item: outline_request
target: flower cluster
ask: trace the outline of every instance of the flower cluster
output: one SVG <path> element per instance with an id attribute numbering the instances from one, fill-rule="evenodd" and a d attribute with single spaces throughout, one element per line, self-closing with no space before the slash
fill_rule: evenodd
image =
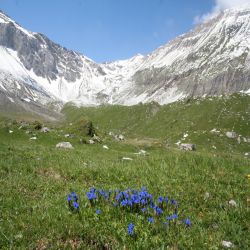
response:
<path id="1" fill-rule="evenodd" d="M 101 211 L 99 208 L 107 205 L 113 207 L 113 209 L 118 209 L 122 211 L 122 213 L 126 213 L 141 214 L 146 220 L 148 224 L 157 224 L 162 223 L 166 225 L 181 223 L 187 227 L 191 227 L 191 221 L 188 219 L 180 220 L 178 210 L 179 205 L 176 200 L 170 199 L 165 196 L 160 196 L 154 199 L 153 195 L 148 192 L 146 188 L 141 188 L 141 190 L 134 190 L 128 189 L 121 191 L 122 190 L 107 191 L 107 192 L 102 189 L 99 190 L 93 187 L 86 193 L 86 197 L 91 207 L 95 207 L 95 214 L 101 217 L 104 212 L 105 214 L 105 209 Z M 67 201 L 68 199 L 69 208 L 74 211 L 79 209 L 78 196 L 73 192 L 68 195 Z M 134 223 L 130 223 L 127 228 L 128 235 L 132 236 L 135 232 L 135 227 Z"/>
<path id="2" fill-rule="evenodd" d="M 71 210 L 78 210 L 79 208 L 78 197 L 76 193 L 75 192 L 71 192 L 67 197 L 68 205 Z"/>

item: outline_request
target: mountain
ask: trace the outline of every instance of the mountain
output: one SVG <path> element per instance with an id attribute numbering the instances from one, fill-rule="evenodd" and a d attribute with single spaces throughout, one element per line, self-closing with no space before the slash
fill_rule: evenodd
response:
<path id="1" fill-rule="evenodd" d="M 25 109 L 31 105 L 33 110 L 39 109 L 53 105 L 58 107 L 67 102 L 73 102 L 79 105 L 98 105 L 103 103 L 129 105 L 145 102 L 157 101 L 161 104 L 170 103 L 185 97 L 210 96 L 242 92 L 249 92 L 250 88 L 250 9 L 231 9 L 223 12 L 214 18 L 198 26 L 189 32 L 180 36 L 146 56 L 137 55 L 127 60 L 99 64 L 80 54 L 62 47 L 50 40 L 42 34 L 27 31 L 1 11 L 0 14 L 0 105 L 17 104 Z"/>

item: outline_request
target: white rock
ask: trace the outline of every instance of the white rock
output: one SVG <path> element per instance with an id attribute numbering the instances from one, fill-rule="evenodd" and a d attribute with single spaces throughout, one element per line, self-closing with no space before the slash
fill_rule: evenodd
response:
<path id="1" fill-rule="evenodd" d="M 230 200 L 228 203 L 230 206 L 235 207 L 237 206 L 237 204 L 234 200 Z"/>
<path id="2" fill-rule="evenodd" d="M 14 132 L 11 130 L 9 130 L 10 135 L 12 133 Z"/>
<path id="3" fill-rule="evenodd" d="M 236 132 L 226 132 L 226 136 L 229 138 L 233 139 L 237 138 L 237 136 Z"/>
<path id="4" fill-rule="evenodd" d="M 248 156 L 249 156 L 249 153 L 246 153 L 243 155 Z"/>
<path id="5" fill-rule="evenodd" d="M 57 144 L 56 147 L 57 148 L 72 149 L 73 149 L 73 147 L 70 142 L 61 142 Z"/>
<path id="6" fill-rule="evenodd" d="M 204 195 L 204 199 L 206 200 L 209 199 L 210 195 L 207 191 Z"/>
<path id="7" fill-rule="evenodd" d="M 133 153 L 136 155 L 146 155 L 146 151 L 145 150 L 141 150 L 137 153 Z"/>
<path id="8" fill-rule="evenodd" d="M 46 133 L 50 132 L 50 129 L 47 127 L 43 127 L 40 131 L 44 133 Z"/>
<path id="9" fill-rule="evenodd" d="M 127 157 L 123 157 L 122 160 L 132 161 L 134 159 Z"/>
<path id="10" fill-rule="evenodd" d="M 175 143 L 175 144 L 179 146 L 181 142 L 180 139 L 179 141 Z"/>
<path id="11" fill-rule="evenodd" d="M 189 144 L 183 143 L 181 144 L 180 145 L 180 149 L 188 151 L 195 151 L 196 149 L 196 145 L 194 144 Z"/>
<path id="12" fill-rule="evenodd" d="M 221 132 L 215 128 L 210 131 L 212 133 L 216 133 L 216 134 Z"/>
<path id="13" fill-rule="evenodd" d="M 31 137 L 30 140 L 37 140 L 37 137 Z"/>
<path id="14" fill-rule="evenodd" d="M 118 136 L 118 138 L 121 142 L 122 141 L 126 138 L 121 134 Z"/>
<path id="15" fill-rule="evenodd" d="M 95 144 L 95 141 L 91 139 L 89 140 L 89 144 Z"/>
<path id="16" fill-rule="evenodd" d="M 223 247 L 228 248 L 233 248 L 233 246 L 234 246 L 232 242 L 228 241 L 222 241 L 221 243 Z"/>
<path id="17" fill-rule="evenodd" d="M 212 147 L 213 149 L 217 149 L 217 147 L 213 145 Z"/>
<path id="18" fill-rule="evenodd" d="M 103 145 L 104 150 L 105 149 L 109 149 L 110 148 L 106 145 Z"/>

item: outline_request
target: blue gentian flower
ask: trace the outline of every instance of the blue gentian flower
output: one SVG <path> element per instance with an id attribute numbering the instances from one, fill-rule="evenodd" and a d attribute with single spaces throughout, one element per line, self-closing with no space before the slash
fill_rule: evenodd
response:
<path id="1" fill-rule="evenodd" d="M 157 206 L 153 209 L 155 209 L 155 213 L 158 215 L 160 215 L 164 212 L 163 211 L 160 207 Z"/>
<path id="2" fill-rule="evenodd" d="M 97 215 L 101 214 L 101 210 L 99 209 L 97 209 L 96 212 Z"/>
<path id="3" fill-rule="evenodd" d="M 149 217 L 148 220 L 149 223 L 154 223 L 154 218 L 153 217 Z"/>
<path id="4" fill-rule="evenodd" d="M 160 196 L 158 199 L 158 203 L 162 203 L 164 201 L 164 197 Z"/>
<path id="5" fill-rule="evenodd" d="M 185 225 L 189 227 L 190 225 L 191 227 L 191 221 L 189 219 L 185 219 L 184 221 L 183 219 L 183 222 Z"/>
<path id="6" fill-rule="evenodd" d="M 133 235 L 134 231 L 134 224 L 132 223 L 130 223 L 128 227 L 128 233 L 130 236 Z"/>
<path id="7" fill-rule="evenodd" d="M 73 203 L 73 207 L 76 209 L 78 209 L 79 208 L 79 204 L 78 203 L 74 201 Z"/>
<path id="8" fill-rule="evenodd" d="M 174 214 L 165 218 L 168 220 L 173 220 L 178 218 L 178 215 L 176 214 Z"/>
<path id="9" fill-rule="evenodd" d="M 127 200 L 122 200 L 121 202 L 121 206 L 125 207 L 127 204 Z"/>
<path id="10" fill-rule="evenodd" d="M 171 200 L 171 202 L 173 205 L 177 205 L 177 201 L 173 200 Z"/>

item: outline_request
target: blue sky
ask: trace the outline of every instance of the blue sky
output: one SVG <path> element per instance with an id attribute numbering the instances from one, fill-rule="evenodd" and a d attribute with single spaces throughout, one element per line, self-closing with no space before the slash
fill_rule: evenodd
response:
<path id="1" fill-rule="evenodd" d="M 153 50 L 179 35 L 190 30 L 194 25 L 194 18 L 210 12 L 215 3 L 215 0 L 0 0 L 0 8 L 12 18 L 24 27 L 29 30 L 42 33 L 46 35 L 55 42 L 63 46 L 81 53 L 98 62 L 111 61 L 119 59 L 126 59 L 138 53 L 145 54 L 152 52 Z"/>

